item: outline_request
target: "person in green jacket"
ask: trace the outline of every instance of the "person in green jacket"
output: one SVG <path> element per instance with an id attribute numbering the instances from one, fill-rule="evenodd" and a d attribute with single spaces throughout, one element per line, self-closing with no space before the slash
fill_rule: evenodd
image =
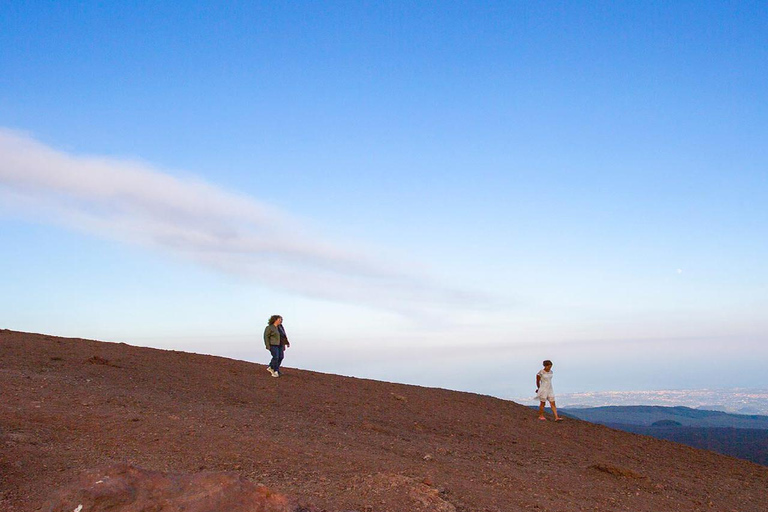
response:
<path id="1" fill-rule="evenodd" d="M 263 334 L 266 349 L 270 351 L 272 358 L 267 369 L 273 377 L 280 377 L 280 366 L 284 356 L 284 352 L 285 348 L 291 346 L 282 327 L 282 317 L 278 315 L 272 315 L 269 320 Z"/>

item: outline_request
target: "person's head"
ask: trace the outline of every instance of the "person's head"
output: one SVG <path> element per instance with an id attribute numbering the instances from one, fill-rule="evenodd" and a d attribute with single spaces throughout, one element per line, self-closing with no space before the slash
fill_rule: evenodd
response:
<path id="1" fill-rule="evenodd" d="M 268 321 L 268 325 L 279 325 L 282 321 L 282 317 L 279 315 L 272 315 L 269 319 Z"/>
<path id="2" fill-rule="evenodd" d="M 547 371 L 549 371 L 553 365 L 552 361 L 550 360 L 544 360 L 543 363 L 544 369 Z"/>

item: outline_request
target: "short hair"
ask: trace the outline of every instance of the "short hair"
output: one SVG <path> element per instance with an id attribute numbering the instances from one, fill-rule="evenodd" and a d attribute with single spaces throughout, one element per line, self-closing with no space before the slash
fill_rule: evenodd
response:
<path id="1" fill-rule="evenodd" d="M 276 320 L 278 319 L 282 319 L 283 318 L 279 315 L 273 315 L 269 318 L 268 323 L 268 325 L 273 325 Z"/>
<path id="2" fill-rule="evenodd" d="M 544 360 L 543 362 L 543 366 L 552 366 L 553 364 L 551 360 Z"/>

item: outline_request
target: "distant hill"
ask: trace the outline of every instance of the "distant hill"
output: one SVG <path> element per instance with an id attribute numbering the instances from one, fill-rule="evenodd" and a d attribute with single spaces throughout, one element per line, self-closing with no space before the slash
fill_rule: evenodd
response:
<path id="1" fill-rule="evenodd" d="M 721 411 L 735 414 L 758 415 L 768 415 L 768 389 L 750 388 L 724 388 L 722 389 L 661 389 L 641 391 L 595 391 L 576 393 L 558 393 L 558 402 L 562 406 L 575 409 L 611 406 L 667 406 L 674 405 L 713 411 Z"/>
<path id="2" fill-rule="evenodd" d="M 645 426 L 621 424 L 607 424 L 612 428 L 674 442 L 731 456 L 768 466 L 768 430 L 760 429 L 726 428 L 714 427 L 656 426 Z"/>
<path id="3" fill-rule="evenodd" d="M 645 435 L 740 458 L 768 466 L 768 416 L 731 414 L 718 411 L 711 411 L 679 407 L 643 406 L 610 406 L 604 407 L 573 409 L 563 409 L 563 414 L 624 431 Z"/>
<path id="4" fill-rule="evenodd" d="M 674 421 L 684 426 L 697 427 L 711 427 L 757 429 L 768 430 L 768 416 L 731 414 L 726 412 L 695 409 L 684 407 L 642 406 L 604 406 L 606 407 L 582 408 L 562 408 L 563 413 L 589 422 L 603 424 L 622 424 L 648 426 L 660 421 Z"/>
<path id="5" fill-rule="evenodd" d="M 78 501 L 57 509 L 45 506 L 51 494 L 77 480 L 86 481 L 91 497 L 105 488 L 100 468 L 122 463 L 151 472 L 158 485 L 175 487 L 191 482 L 234 482 L 259 484 L 299 505 L 279 512 L 317 511 L 422 512 L 513 512 L 531 510 L 573 512 L 764 511 L 768 468 L 746 461 L 568 418 L 561 423 L 538 421 L 536 412 L 516 403 L 482 395 L 338 376 L 288 368 L 281 378 L 271 378 L 264 365 L 211 356 L 0 330 L 0 512 L 79 511 Z M 107 503 L 101 509 L 89 507 L 81 512 L 106 511 Z M 290 351 L 302 350 L 299 342 Z"/>

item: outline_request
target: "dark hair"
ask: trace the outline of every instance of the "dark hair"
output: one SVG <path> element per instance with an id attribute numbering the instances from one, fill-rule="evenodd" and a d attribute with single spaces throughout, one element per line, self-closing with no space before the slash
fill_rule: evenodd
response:
<path id="1" fill-rule="evenodd" d="M 551 360 L 544 360 L 543 362 L 543 366 L 552 366 L 553 364 Z"/>
<path id="2" fill-rule="evenodd" d="M 283 318 L 279 315 L 273 315 L 269 318 L 268 323 L 268 325 L 273 325 L 276 320 Z"/>

